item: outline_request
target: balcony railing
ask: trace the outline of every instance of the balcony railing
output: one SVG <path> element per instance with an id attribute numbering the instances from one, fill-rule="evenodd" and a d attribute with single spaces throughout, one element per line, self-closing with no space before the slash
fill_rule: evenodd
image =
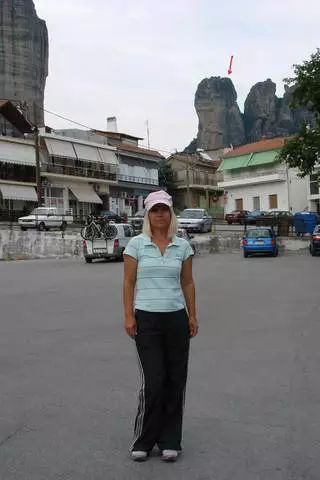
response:
<path id="1" fill-rule="evenodd" d="M 158 180 L 154 179 L 147 178 L 143 177 L 131 176 L 129 175 L 119 174 L 118 178 L 120 181 L 138 183 L 142 184 L 155 185 L 159 185 Z"/>
<path id="2" fill-rule="evenodd" d="M 217 180 L 215 174 L 207 174 L 203 172 L 195 172 L 189 171 L 189 185 L 208 186 L 217 186 Z M 177 187 L 187 185 L 187 171 L 176 172 L 175 179 L 175 183 Z"/>
<path id="3" fill-rule="evenodd" d="M 36 183 L 36 172 L 35 167 L 9 164 L 0 164 L 0 180 L 16 181 L 20 182 L 31 183 Z"/>
<path id="4" fill-rule="evenodd" d="M 73 176 L 79 177 L 92 178 L 102 180 L 113 181 L 117 181 L 118 177 L 118 166 L 114 165 L 107 166 L 109 171 L 103 169 L 104 165 L 100 165 L 103 167 L 101 169 L 97 169 L 92 167 L 83 167 L 67 165 L 42 164 L 41 169 L 42 172 Z"/>

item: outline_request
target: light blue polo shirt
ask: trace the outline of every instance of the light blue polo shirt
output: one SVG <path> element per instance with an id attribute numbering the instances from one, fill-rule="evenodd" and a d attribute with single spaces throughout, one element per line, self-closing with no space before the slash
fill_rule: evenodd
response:
<path id="1" fill-rule="evenodd" d="M 194 254 L 193 250 L 187 240 L 176 236 L 173 237 L 171 242 L 166 249 L 163 255 L 157 245 L 154 244 L 149 236 L 142 234 L 131 239 L 123 253 L 138 260 L 137 276 L 136 283 L 135 309 L 153 312 L 173 312 L 185 308 L 185 301 L 181 286 L 181 273 L 182 263 L 188 258 Z"/>

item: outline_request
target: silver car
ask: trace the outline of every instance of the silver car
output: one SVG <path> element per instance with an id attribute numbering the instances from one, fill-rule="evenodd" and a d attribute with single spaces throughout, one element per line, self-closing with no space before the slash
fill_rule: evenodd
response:
<path id="1" fill-rule="evenodd" d="M 208 215 L 207 211 L 204 209 L 186 209 L 182 212 L 178 218 L 179 227 L 186 229 L 188 232 L 192 231 L 196 231 L 202 233 L 211 232 L 212 228 L 212 217 Z"/>

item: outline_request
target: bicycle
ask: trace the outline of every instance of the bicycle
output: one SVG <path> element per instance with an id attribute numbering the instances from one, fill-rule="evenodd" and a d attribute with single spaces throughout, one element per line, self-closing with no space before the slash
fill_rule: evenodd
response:
<path id="1" fill-rule="evenodd" d="M 93 215 L 89 215 L 87 219 L 87 223 L 81 230 L 81 237 L 85 240 L 92 240 L 105 238 L 103 239 L 108 240 L 113 240 L 117 235 L 117 230 L 116 226 L 110 223 L 107 219 L 103 218 L 104 219 L 99 219 Z"/>

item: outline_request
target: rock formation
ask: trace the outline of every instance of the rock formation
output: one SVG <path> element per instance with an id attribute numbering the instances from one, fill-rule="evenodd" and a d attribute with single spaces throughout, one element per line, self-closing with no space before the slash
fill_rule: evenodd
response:
<path id="1" fill-rule="evenodd" d="M 237 103 L 237 94 L 233 84 L 229 78 L 211 77 L 200 82 L 195 97 L 195 106 L 199 120 L 199 126 L 197 140 L 192 142 L 185 150 L 192 152 L 199 148 L 206 150 L 211 150 L 223 147 L 234 146 L 256 141 L 263 137 L 286 136 L 294 134 L 298 132 L 302 121 L 306 121 L 312 125 L 315 121 L 312 113 L 305 108 L 291 108 L 293 87 L 286 87 L 283 98 L 276 97 L 276 85 L 271 79 L 255 84 L 251 89 L 245 102 L 244 114 L 241 113 Z"/>
<path id="2" fill-rule="evenodd" d="M 237 101 L 237 93 L 231 80 L 227 78 L 212 77 L 202 81 L 199 85 L 195 97 L 195 106 L 199 119 L 198 143 L 201 148 L 208 150 L 214 145 L 218 148 L 225 145 L 238 145 L 245 142 L 245 135 L 243 119 Z"/>
<path id="3" fill-rule="evenodd" d="M 43 109 L 45 84 L 48 73 L 48 35 L 46 23 L 37 16 L 33 0 L 0 0 L 0 99 L 8 99 L 21 106 L 23 112 L 31 123 L 44 126 L 44 116 Z M 12 126 L 0 118 L 0 134 L 17 135 Z"/>

